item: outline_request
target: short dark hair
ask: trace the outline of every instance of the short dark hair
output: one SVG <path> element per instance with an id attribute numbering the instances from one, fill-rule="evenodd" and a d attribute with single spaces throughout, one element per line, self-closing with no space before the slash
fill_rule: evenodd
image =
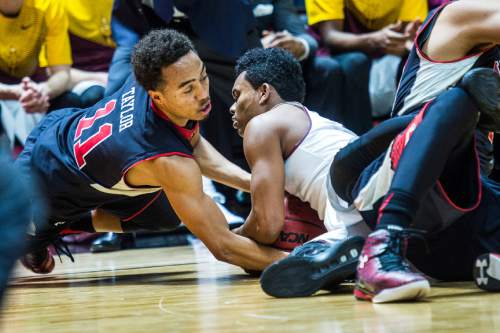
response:
<path id="1" fill-rule="evenodd" d="M 131 61 L 136 79 L 141 86 L 148 90 L 155 90 L 164 83 L 161 74 L 162 68 L 171 65 L 191 51 L 196 52 L 193 45 L 187 36 L 174 30 L 165 29 L 153 30 L 143 37 L 135 46 L 132 54 Z"/>
<path id="2" fill-rule="evenodd" d="M 300 64 L 288 51 L 280 48 L 271 48 L 267 49 L 259 48 L 247 51 L 244 55 L 238 59 L 235 72 L 237 76 L 246 71 L 245 79 L 256 89 L 264 83 L 267 83 L 274 87 L 282 99 L 286 101 L 296 101 L 303 102 L 305 94 L 305 85 Z"/>

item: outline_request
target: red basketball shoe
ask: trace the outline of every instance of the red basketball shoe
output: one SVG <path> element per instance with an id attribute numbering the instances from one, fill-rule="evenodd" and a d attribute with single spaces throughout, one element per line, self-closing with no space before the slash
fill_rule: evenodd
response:
<path id="1" fill-rule="evenodd" d="M 37 251 L 32 251 L 24 255 L 20 260 L 24 267 L 30 270 L 35 273 L 40 274 L 46 274 L 51 273 L 55 266 L 55 262 L 52 256 L 49 252 L 47 248 L 44 248 Z"/>
<path id="2" fill-rule="evenodd" d="M 473 272 L 474 274 L 474 280 L 477 286 L 481 289 L 488 291 L 500 291 L 500 254 L 487 253 L 481 255 L 476 259 Z"/>
<path id="3" fill-rule="evenodd" d="M 379 303 L 403 300 L 418 299 L 426 297 L 430 291 L 430 287 L 429 283 L 424 276 L 414 270 L 408 261 L 404 258 L 406 239 L 412 236 L 420 236 L 417 231 L 411 231 L 397 226 L 391 225 L 384 229 L 380 229 L 370 234 L 366 241 L 359 259 L 357 270 L 356 286 L 354 292 L 355 297 L 358 299 L 371 301 L 375 303 Z"/>

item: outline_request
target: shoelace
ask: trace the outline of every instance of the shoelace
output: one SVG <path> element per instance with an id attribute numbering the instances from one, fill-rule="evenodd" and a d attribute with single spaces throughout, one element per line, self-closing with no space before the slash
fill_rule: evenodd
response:
<path id="1" fill-rule="evenodd" d="M 410 238 L 416 238 L 423 241 L 428 251 L 427 243 L 424 236 L 425 236 L 426 232 L 421 230 L 415 229 L 407 228 L 400 231 L 390 230 L 389 242 L 383 253 L 380 256 L 380 260 L 385 270 L 390 271 L 397 271 L 402 270 L 407 271 L 411 270 L 410 265 L 404 260 L 405 252 L 403 248 L 406 244 L 404 242 Z"/>
<path id="2" fill-rule="evenodd" d="M 62 262 L 61 255 L 65 255 L 70 258 L 71 261 L 74 262 L 74 258 L 66 243 L 62 240 L 62 236 L 55 234 L 49 234 L 51 235 L 46 235 L 30 236 L 32 237 L 29 242 L 28 248 L 28 252 L 39 252 L 41 248 L 42 250 L 48 246 L 52 245 L 54 248 L 61 262 Z"/>
<path id="3" fill-rule="evenodd" d="M 61 254 L 65 255 L 70 258 L 70 259 L 73 263 L 75 261 L 73 256 L 66 243 L 63 241 L 61 236 L 57 236 L 56 238 L 51 241 L 51 246 L 52 244 L 58 256 L 61 263 L 62 263 Z"/>

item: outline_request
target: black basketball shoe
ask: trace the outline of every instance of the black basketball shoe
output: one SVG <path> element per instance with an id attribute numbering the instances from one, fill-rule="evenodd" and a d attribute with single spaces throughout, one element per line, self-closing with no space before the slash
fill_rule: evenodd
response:
<path id="1" fill-rule="evenodd" d="M 308 296 L 323 288 L 329 288 L 338 284 L 344 281 L 355 274 L 359 255 L 363 246 L 364 241 L 363 237 L 355 236 L 334 243 L 323 241 L 310 241 L 294 249 L 289 256 L 272 264 L 263 271 L 260 281 L 263 291 L 271 296 L 278 297 L 297 297 Z"/>
<path id="2" fill-rule="evenodd" d="M 473 271 L 474 277 L 474 281 L 479 288 L 488 291 L 500 291 L 500 254 L 486 253 L 488 254 L 483 254 L 478 257 L 475 262 Z"/>

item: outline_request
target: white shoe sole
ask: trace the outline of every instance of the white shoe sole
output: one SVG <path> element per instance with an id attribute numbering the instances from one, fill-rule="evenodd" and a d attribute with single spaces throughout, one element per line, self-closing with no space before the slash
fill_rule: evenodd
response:
<path id="1" fill-rule="evenodd" d="M 407 300 L 416 300 L 421 299 L 427 297 L 430 293 L 430 283 L 426 280 L 418 281 L 394 288 L 386 289 L 382 291 L 373 297 L 372 300 L 373 303 L 382 303 L 398 301 Z"/>

